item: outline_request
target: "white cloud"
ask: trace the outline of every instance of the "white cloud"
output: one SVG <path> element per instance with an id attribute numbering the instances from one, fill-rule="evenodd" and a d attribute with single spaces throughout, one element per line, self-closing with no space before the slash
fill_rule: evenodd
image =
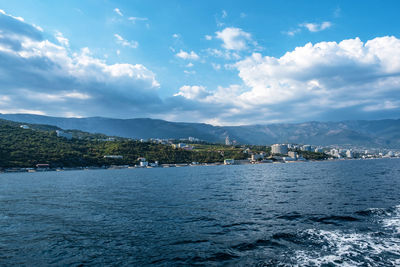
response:
<path id="1" fill-rule="evenodd" d="M 237 70 L 240 80 L 233 85 L 217 86 L 213 88 L 203 86 L 199 84 L 182 86 L 174 96 L 161 100 L 158 95 L 159 84 L 154 73 L 141 64 L 116 63 L 110 64 L 94 55 L 88 47 L 77 51 L 59 44 L 60 40 L 53 42 L 45 39 L 46 34 L 21 19 L 0 12 L 2 23 L 0 39 L 0 69 L 2 86 L 0 97 L 0 113 L 24 112 L 64 116 L 63 115 L 132 117 L 132 115 L 146 117 L 171 118 L 178 120 L 212 121 L 221 124 L 242 124 L 278 121 L 317 119 L 327 113 L 331 114 L 330 119 L 342 119 L 340 114 L 365 114 L 371 118 L 376 114 L 400 114 L 400 39 L 393 36 L 375 38 L 364 43 L 358 38 L 334 42 L 309 43 L 286 53 L 280 57 L 265 56 L 257 52 L 242 59 L 237 53 L 241 50 L 231 49 L 207 49 L 201 54 L 224 58 L 226 57 L 239 62 L 230 62 L 223 67 Z M 187 60 L 188 65 L 201 57 L 193 51 L 181 51 L 175 56 Z M 181 74 L 188 80 L 194 72 L 190 69 Z M 212 67 L 218 70 L 222 65 L 214 63 Z M 126 40 L 118 34 L 117 41 L 122 42 Z M 252 41 L 250 37 L 245 46 L 250 47 Z"/>
<path id="2" fill-rule="evenodd" d="M 243 82 L 243 86 L 220 87 L 214 91 L 207 91 L 207 97 L 199 98 L 199 102 L 210 105 L 209 109 L 216 107 L 225 111 L 224 114 L 232 114 L 226 118 L 218 117 L 219 122 L 240 121 L 239 114 L 235 114 L 233 110 L 240 110 L 242 114 L 250 115 L 254 121 L 289 120 L 307 120 L 329 113 L 336 116 L 338 110 L 346 110 L 346 114 L 350 112 L 360 113 L 371 112 L 395 112 L 400 110 L 400 58 L 400 38 L 386 36 L 370 40 L 364 43 L 359 38 L 344 40 L 340 42 L 322 42 L 314 44 L 309 43 L 286 53 L 280 58 L 266 56 L 256 53 L 234 64 Z M 180 96 L 187 97 L 187 94 L 181 92 Z M 190 94 L 192 101 L 195 94 Z"/>
<path id="3" fill-rule="evenodd" d="M 138 21 L 148 21 L 148 18 L 142 17 L 129 17 L 128 20 L 133 21 L 131 22 L 136 23 Z"/>
<path id="4" fill-rule="evenodd" d="M 183 72 L 188 75 L 192 75 L 196 74 L 196 71 L 192 70 L 193 71 L 185 70 Z"/>
<path id="5" fill-rule="evenodd" d="M 119 8 L 115 8 L 114 11 L 114 12 L 120 16 L 124 16 L 123 15 Z"/>
<path id="6" fill-rule="evenodd" d="M 241 56 L 235 51 L 224 50 L 224 51 L 217 49 L 209 48 L 205 50 L 209 55 L 210 55 L 217 58 L 222 58 L 228 60 L 237 60 L 241 58 Z"/>
<path id="7" fill-rule="evenodd" d="M 221 16 L 222 18 L 226 18 L 228 15 L 226 11 L 227 10 L 222 10 L 222 15 Z"/>
<path id="8" fill-rule="evenodd" d="M 340 16 L 341 12 L 341 8 L 339 7 L 338 7 L 334 10 L 333 14 L 335 18 L 341 17 Z"/>
<path id="9" fill-rule="evenodd" d="M 65 37 L 64 37 L 62 33 L 57 31 L 55 35 L 55 37 L 60 44 L 66 47 L 69 47 L 69 40 Z"/>
<path id="10" fill-rule="evenodd" d="M 203 86 L 191 86 L 185 85 L 180 88 L 178 93 L 177 93 L 173 96 L 182 96 L 188 99 L 193 99 L 198 100 L 204 98 L 209 95 L 209 92 L 207 92 L 205 87 Z"/>
<path id="11" fill-rule="evenodd" d="M 243 31 L 242 29 L 233 27 L 228 27 L 224 29 L 224 30 L 216 32 L 216 38 L 220 39 L 224 42 L 222 46 L 226 49 L 231 50 L 244 50 L 248 49 L 248 42 L 252 42 L 252 38 L 251 34 Z"/>
<path id="12" fill-rule="evenodd" d="M 24 93 L 26 93 L 26 97 L 32 100 L 38 100 L 42 102 L 63 102 L 67 101 L 71 99 L 82 100 L 90 99 L 92 97 L 91 96 L 85 93 L 81 93 L 76 91 L 64 91 L 56 93 L 41 93 L 39 92 L 33 93 L 28 90 Z"/>
<path id="13" fill-rule="evenodd" d="M 190 62 L 185 66 L 190 68 L 194 66 L 194 64 Z"/>
<path id="14" fill-rule="evenodd" d="M 220 64 L 212 63 L 211 64 L 214 70 L 220 70 L 221 69 L 221 65 Z"/>
<path id="15" fill-rule="evenodd" d="M 310 43 L 302 47 L 297 47 L 293 52 L 288 52 L 280 58 L 268 57 L 263 57 L 259 54 L 255 54 L 236 64 L 240 76 L 244 82 L 251 90 L 240 96 L 243 100 L 257 104 L 270 104 L 288 101 L 294 101 L 302 98 L 324 100 L 334 108 L 337 100 L 341 101 L 347 98 L 364 100 L 370 99 L 371 95 L 379 95 L 385 91 L 382 82 L 389 79 L 398 80 L 397 73 L 400 69 L 400 61 L 396 61 L 396 58 L 400 59 L 400 53 L 396 49 L 400 48 L 400 41 L 394 37 L 383 37 L 374 39 L 364 44 L 357 38 L 343 41 L 339 43 L 333 42 L 322 42 L 314 45 Z M 393 80 L 387 89 L 392 90 Z"/>
<path id="16" fill-rule="evenodd" d="M 193 51 L 192 51 L 189 53 L 182 50 L 180 50 L 180 52 L 176 54 L 177 57 L 187 60 L 198 60 L 199 58 L 199 56 Z"/>
<path id="17" fill-rule="evenodd" d="M 2 33 L 0 37 L 0 69 L 2 84 L 0 108 L 3 112 L 22 112 L 57 115 L 61 115 L 78 110 L 84 115 L 130 116 L 133 112 L 148 112 L 150 106 L 157 104 L 161 101 L 156 93 L 159 85 L 154 73 L 141 64 L 131 64 L 125 63 L 107 64 L 105 60 L 98 58 L 92 54 L 89 48 L 84 48 L 77 52 L 70 51 L 66 46 L 66 40 L 58 38 L 62 46 L 45 39 L 40 31 L 34 26 L 1 12 L 0 17 L 2 21 Z M 63 37 L 60 33 L 55 37 Z M 18 82 L 14 79 L 18 76 Z"/>
<path id="18" fill-rule="evenodd" d="M 175 33 L 171 36 L 174 38 L 179 38 L 179 35 L 176 33 Z"/>
<path id="19" fill-rule="evenodd" d="M 205 39 L 208 40 L 212 40 L 212 36 L 210 35 L 205 35 Z"/>
<path id="20" fill-rule="evenodd" d="M 293 30 L 292 30 L 284 32 L 282 33 L 289 35 L 289 36 L 293 36 L 296 35 L 296 34 L 301 32 L 301 29 L 295 29 Z"/>
<path id="21" fill-rule="evenodd" d="M 303 23 L 298 26 L 303 27 L 305 28 L 311 32 L 317 32 L 322 31 L 331 27 L 332 25 L 332 23 L 328 21 L 326 21 L 319 24 L 317 23 Z"/>
<path id="22" fill-rule="evenodd" d="M 117 34 L 114 34 L 114 36 L 117 40 L 117 43 L 123 46 L 133 48 L 137 48 L 138 46 L 139 45 L 137 41 L 128 41 L 126 40 L 121 36 Z"/>
<path id="23" fill-rule="evenodd" d="M 400 101 L 397 101 L 387 100 L 382 103 L 375 104 L 364 107 L 363 110 L 366 111 L 373 112 L 371 111 L 389 110 L 396 109 L 400 108 Z"/>

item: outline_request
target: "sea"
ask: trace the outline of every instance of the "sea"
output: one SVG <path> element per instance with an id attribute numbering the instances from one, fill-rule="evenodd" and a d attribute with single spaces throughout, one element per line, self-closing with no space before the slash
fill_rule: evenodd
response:
<path id="1" fill-rule="evenodd" d="M 0 174 L 0 266 L 217 266 L 400 266 L 400 159 L 376 159 L 372 160 L 353 160 L 298 163 L 139 169 L 64 171 L 60 172 L 6 173 Z"/>

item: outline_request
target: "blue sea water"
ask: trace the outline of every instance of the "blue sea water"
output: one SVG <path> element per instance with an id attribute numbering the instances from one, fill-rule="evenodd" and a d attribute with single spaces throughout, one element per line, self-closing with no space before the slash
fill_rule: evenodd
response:
<path id="1" fill-rule="evenodd" d="M 103 170 L 0 174 L 0 266 L 20 265 L 33 266 L 87 265 L 136 266 L 152 265 L 167 266 L 173 265 L 306 266 L 400 266 L 400 159 L 382 159 L 282 164 L 269 164 L 230 166 L 205 166 L 178 168 Z"/>

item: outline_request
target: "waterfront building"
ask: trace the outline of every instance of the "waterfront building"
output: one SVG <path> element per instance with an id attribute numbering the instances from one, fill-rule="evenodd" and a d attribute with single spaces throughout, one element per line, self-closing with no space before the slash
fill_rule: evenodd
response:
<path id="1" fill-rule="evenodd" d="M 288 153 L 288 146 L 285 144 L 275 144 L 271 146 L 271 153 L 274 154 L 278 154 L 287 155 Z"/>
<path id="2" fill-rule="evenodd" d="M 283 157 L 283 161 L 286 162 L 292 162 L 297 160 L 297 158 L 291 157 Z"/>
<path id="3" fill-rule="evenodd" d="M 289 157 L 292 158 L 296 159 L 298 156 L 297 152 L 291 151 L 289 151 L 288 154 Z"/>
<path id="4" fill-rule="evenodd" d="M 235 163 L 235 160 L 233 159 L 225 159 L 224 162 L 225 165 L 231 165 Z"/>
<path id="5" fill-rule="evenodd" d="M 117 159 L 121 159 L 124 157 L 121 155 L 105 155 L 104 158 Z"/>
<path id="6" fill-rule="evenodd" d="M 339 150 L 335 149 L 331 149 L 330 154 L 331 155 L 335 157 L 340 157 Z"/>
<path id="7" fill-rule="evenodd" d="M 258 161 L 259 159 L 263 159 L 264 158 L 262 154 L 252 154 L 251 157 L 251 161 Z"/>
<path id="8" fill-rule="evenodd" d="M 146 161 L 141 161 L 140 163 L 140 167 L 147 167 L 148 166 L 148 162 Z"/>
<path id="9" fill-rule="evenodd" d="M 310 151 L 311 153 L 312 150 L 311 145 L 304 145 L 301 147 L 301 151 Z"/>
<path id="10" fill-rule="evenodd" d="M 48 164 L 36 164 L 36 168 L 39 169 L 49 169 L 50 167 L 50 165 Z"/>
<path id="11" fill-rule="evenodd" d="M 346 157 L 349 158 L 353 158 L 353 152 L 351 150 L 347 150 L 346 153 Z"/>

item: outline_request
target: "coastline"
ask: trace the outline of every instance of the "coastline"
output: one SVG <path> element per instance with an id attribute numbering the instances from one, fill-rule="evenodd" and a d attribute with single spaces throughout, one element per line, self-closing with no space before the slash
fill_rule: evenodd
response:
<path id="1" fill-rule="evenodd" d="M 355 160 L 370 160 L 393 159 L 400 159 L 400 157 L 378 157 L 376 158 L 343 158 L 337 159 L 315 160 L 289 161 L 262 162 L 241 162 L 237 164 L 224 164 L 223 162 L 205 163 L 184 163 L 162 164 L 158 166 L 146 166 L 146 167 L 127 165 L 116 165 L 96 167 L 97 166 L 86 166 L 58 168 L 45 168 L 47 169 L 39 168 L 5 168 L 0 170 L 0 174 L 13 173 L 25 173 L 48 172 L 80 171 L 95 170 L 106 170 L 129 169 L 150 169 L 157 168 L 155 169 L 166 168 L 195 167 L 200 166 L 229 166 L 246 165 L 269 164 L 278 164 L 297 163 L 320 162 L 350 161 Z"/>

